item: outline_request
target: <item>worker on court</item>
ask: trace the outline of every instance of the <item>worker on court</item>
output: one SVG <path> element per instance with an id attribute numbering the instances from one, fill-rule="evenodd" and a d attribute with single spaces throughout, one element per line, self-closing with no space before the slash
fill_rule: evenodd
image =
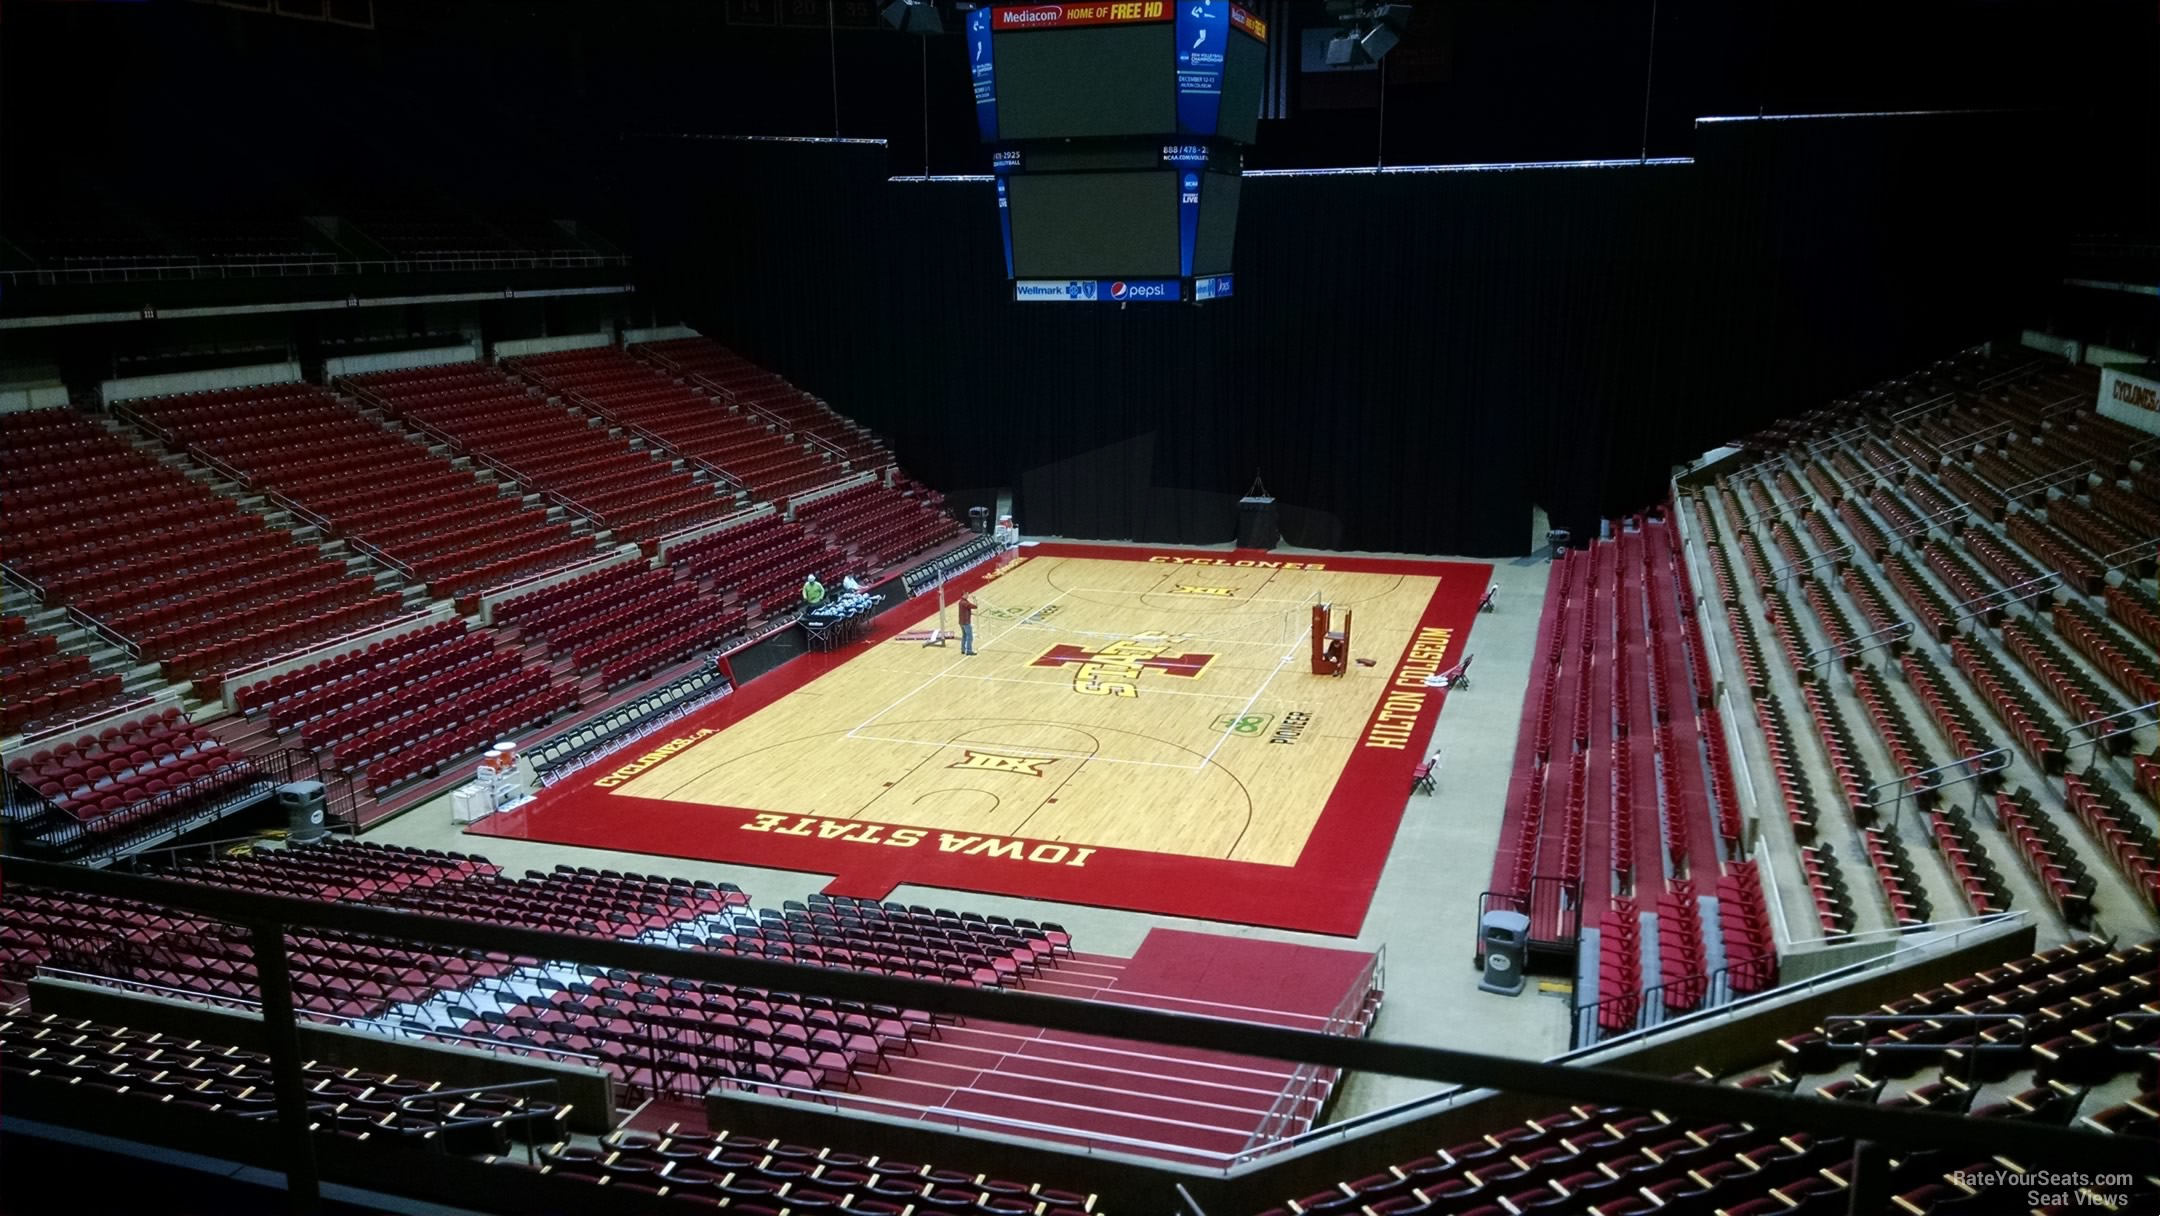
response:
<path id="1" fill-rule="evenodd" d="M 965 656 L 973 656 L 973 626 L 972 619 L 976 606 L 970 594 L 963 594 L 959 600 L 957 609 L 962 644 L 961 653 Z"/>
<path id="2" fill-rule="evenodd" d="M 801 592 L 805 611 L 815 610 L 825 599 L 825 589 L 813 571 L 807 578 Z"/>

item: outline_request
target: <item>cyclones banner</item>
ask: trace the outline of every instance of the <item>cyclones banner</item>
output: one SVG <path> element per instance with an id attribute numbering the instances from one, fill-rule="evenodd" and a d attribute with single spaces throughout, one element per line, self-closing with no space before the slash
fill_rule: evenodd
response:
<path id="1" fill-rule="evenodd" d="M 993 10 L 992 28 L 1001 32 L 1024 30 L 1170 21 L 1175 15 L 1168 0 L 1115 0 L 1111 2 L 1076 4 L 1045 4 L 999 7 Z"/>

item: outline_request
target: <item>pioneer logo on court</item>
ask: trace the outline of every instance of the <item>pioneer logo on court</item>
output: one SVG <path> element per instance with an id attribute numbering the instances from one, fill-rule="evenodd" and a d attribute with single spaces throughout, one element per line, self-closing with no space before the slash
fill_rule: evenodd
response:
<path id="1" fill-rule="evenodd" d="M 1143 635 L 1094 650 L 1067 643 L 1056 645 L 1032 661 L 1030 666 L 1055 668 L 1073 665 L 1073 688 L 1076 693 L 1095 696 L 1137 697 L 1140 677 L 1148 670 L 1185 678 L 1197 678 L 1217 656 L 1204 653 L 1169 654 L 1179 643 L 1162 635 Z"/>
<path id="2" fill-rule="evenodd" d="M 1009 773 L 1032 777 L 1043 777 L 1042 767 L 1055 759 L 998 754 L 967 749 L 963 751 L 961 759 L 946 766 L 950 769 L 965 769 Z"/>

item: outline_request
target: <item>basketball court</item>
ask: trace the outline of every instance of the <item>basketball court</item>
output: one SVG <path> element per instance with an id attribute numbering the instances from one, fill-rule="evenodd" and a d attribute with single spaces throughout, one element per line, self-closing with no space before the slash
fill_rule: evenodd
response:
<path id="1" fill-rule="evenodd" d="M 1483 564 L 1181 552 L 1043 543 L 951 582 L 945 599 L 974 596 L 976 655 L 962 655 L 957 637 L 926 645 L 941 620 L 935 591 L 887 610 L 860 644 L 786 665 L 602 764 L 567 777 L 526 808 L 484 821 L 476 832 L 833 874 L 830 892 L 880 897 L 902 882 L 1348 934 L 1356 931 L 1446 692 L 1426 681 L 1460 661 L 1490 571 Z M 1314 605 L 1334 630 L 1350 632 L 1341 676 L 1313 672 Z"/>

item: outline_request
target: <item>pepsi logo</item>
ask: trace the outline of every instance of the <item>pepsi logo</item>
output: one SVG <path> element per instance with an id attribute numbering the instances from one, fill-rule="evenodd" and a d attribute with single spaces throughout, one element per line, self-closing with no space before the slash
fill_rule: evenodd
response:
<path id="1" fill-rule="evenodd" d="M 1128 293 L 1127 285 L 1122 281 L 1114 281 L 1111 286 L 1110 295 L 1111 300 L 1122 300 L 1126 298 Z"/>

